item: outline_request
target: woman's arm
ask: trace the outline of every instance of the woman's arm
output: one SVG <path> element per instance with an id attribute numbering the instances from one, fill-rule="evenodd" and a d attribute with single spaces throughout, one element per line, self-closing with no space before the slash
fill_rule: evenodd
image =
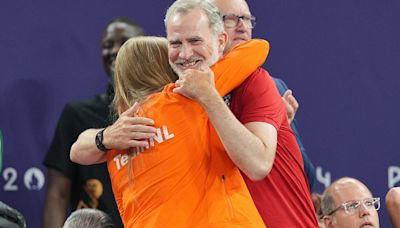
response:
<path id="1" fill-rule="evenodd" d="M 266 59 L 269 52 L 269 44 L 267 41 L 260 39 L 254 39 L 243 43 L 236 46 L 232 49 L 220 60 L 211 68 L 213 70 L 215 78 L 215 86 L 222 97 L 238 86 L 252 73 L 265 62 Z"/>

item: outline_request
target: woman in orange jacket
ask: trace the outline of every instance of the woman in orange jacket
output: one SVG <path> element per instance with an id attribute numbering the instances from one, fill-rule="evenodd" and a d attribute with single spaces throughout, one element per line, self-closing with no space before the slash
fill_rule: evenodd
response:
<path id="1" fill-rule="evenodd" d="M 122 218 L 126 227 L 265 227 L 259 215 L 238 169 L 228 157 L 204 110 L 199 103 L 173 92 L 177 77 L 168 64 L 167 39 L 158 37 L 141 37 L 128 40 L 121 48 L 117 56 L 116 67 L 114 108 L 120 114 L 137 102 L 141 103 L 137 115 L 154 119 L 157 135 L 149 141 L 149 148 L 133 148 L 124 151 L 112 150 L 107 153 L 107 163 L 117 204 Z M 268 42 L 261 40 L 252 40 L 234 48 L 212 67 L 215 78 L 215 86 L 222 96 L 228 93 L 243 82 L 254 70 L 263 64 L 268 53 L 269 47 Z"/>

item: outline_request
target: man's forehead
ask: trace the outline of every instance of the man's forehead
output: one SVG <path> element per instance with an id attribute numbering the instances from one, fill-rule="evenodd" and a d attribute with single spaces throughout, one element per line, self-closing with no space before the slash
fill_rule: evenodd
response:
<path id="1" fill-rule="evenodd" d="M 248 5 L 245 0 L 213 0 L 212 2 L 216 5 L 222 14 L 230 14 L 247 15 L 251 15 L 250 9 L 249 9 Z"/>
<path id="2" fill-rule="evenodd" d="M 336 203 L 342 203 L 353 200 L 361 200 L 363 199 L 372 197 L 371 193 L 370 192 L 363 184 L 356 182 L 347 182 L 343 183 L 337 184 L 333 190 L 332 194 L 335 199 Z"/>
<path id="3" fill-rule="evenodd" d="M 172 15 L 171 16 L 168 21 L 167 23 L 167 27 L 170 25 L 181 26 L 179 25 L 186 24 L 197 24 L 193 22 L 199 21 L 203 21 L 208 23 L 208 19 L 204 12 L 204 11 L 199 8 L 194 8 L 184 12 L 177 12 Z M 196 19 L 196 21 L 187 21 L 187 19 Z M 189 23 L 184 23 L 187 22 Z"/>
<path id="4" fill-rule="evenodd" d="M 107 27 L 106 31 L 105 38 L 108 38 L 115 35 L 116 34 L 123 34 L 128 37 L 130 37 L 137 36 L 139 33 L 139 29 L 136 28 L 136 27 L 124 22 L 114 22 Z"/>
<path id="5" fill-rule="evenodd" d="M 211 29 L 209 27 L 209 22 L 207 17 L 202 11 L 197 9 L 193 9 L 185 13 L 177 13 L 171 16 L 169 20 L 166 25 L 167 35 L 168 39 L 172 38 L 177 39 L 178 37 L 186 39 L 188 37 L 202 36 L 206 33 L 211 33 Z"/>
<path id="6" fill-rule="evenodd" d="M 123 22 L 113 22 L 115 23 L 111 23 L 107 28 L 106 31 L 107 33 L 114 32 L 116 30 L 123 30 L 128 29 L 129 25 L 127 23 Z"/>

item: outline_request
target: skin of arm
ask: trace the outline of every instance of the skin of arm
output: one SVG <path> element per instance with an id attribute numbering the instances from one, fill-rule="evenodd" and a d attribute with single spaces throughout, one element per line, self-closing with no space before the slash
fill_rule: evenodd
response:
<path id="1" fill-rule="evenodd" d="M 275 152 L 277 143 L 277 130 L 271 125 L 266 123 L 256 122 L 251 122 L 244 125 L 236 118 L 225 103 L 216 89 L 215 90 L 213 75 L 210 69 L 201 71 L 195 70 L 188 70 L 180 78 L 176 84 L 175 92 L 197 101 L 201 104 L 207 113 L 221 140 L 229 156 L 236 165 L 240 169 L 252 180 L 261 180 L 268 174 L 272 167 L 275 156 Z"/>
<path id="2" fill-rule="evenodd" d="M 62 227 L 67 216 L 67 211 L 69 206 L 71 190 L 71 180 L 55 169 L 49 168 L 48 173 L 48 188 L 46 193 L 44 209 L 43 218 L 43 228 Z"/>
<path id="3" fill-rule="evenodd" d="M 132 147 L 144 147 L 148 145 L 147 141 L 143 141 L 143 139 L 151 138 L 155 136 L 156 129 L 151 125 L 154 125 L 154 121 L 148 118 L 134 116 L 137 110 L 139 105 L 136 104 L 121 114 L 116 122 L 105 129 L 103 133 L 103 144 L 106 148 L 111 149 L 123 150 Z M 76 142 L 72 145 L 70 153 L 70 158 L 72 161 L 82 165 L 88 165 L 101 163 L 106 161 L 107 157 L 107 153 L 99 150 L 95 143 L 96 134 L 102 129 L 88 129 L 80 134 Z"/>

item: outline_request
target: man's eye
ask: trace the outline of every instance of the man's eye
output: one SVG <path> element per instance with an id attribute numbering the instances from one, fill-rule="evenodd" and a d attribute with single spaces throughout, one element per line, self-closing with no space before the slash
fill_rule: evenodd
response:
<path id="1" fill-rule="evenodd" d="M 374 205 L 374 204 L 373 200 L 368 200 L 364 202 L 365 206 L 370 207 Z"/>
<path id="2" fill-rule="evenodd" d="M 179 47 L 180 45 L 180 43 L 178 42 L 170 42 L 169 45 L 170 47 L 175 48 Z"/>
<path id="3" fill-rule="evenodd" d="M 191 44 L 196 45 L 203 43 L 202 42 L 202 40 L 193 40 L 192 39 Z"/>
<path id="4" fill-rule="evenodd" d="M 347 206 L 348 209 L 356 209 L 359 205 L 359 203 L 357 202 L 351 202 L 353 203 L 349 203 Z"/>
<path id="5" fill-rule="evenodd" d="M 231 22 L 236 23 L 237 22 L 237 18 L 227 18 L 226 17 L 225 22 Z"/>
<path id="6" fill-rule="evenodd" d="M 234 21 L 236 22 L 238 20 L 238 16 L 232 15 L 227 15 L 223 18 L 225 22 L 227 20 Z"/>

